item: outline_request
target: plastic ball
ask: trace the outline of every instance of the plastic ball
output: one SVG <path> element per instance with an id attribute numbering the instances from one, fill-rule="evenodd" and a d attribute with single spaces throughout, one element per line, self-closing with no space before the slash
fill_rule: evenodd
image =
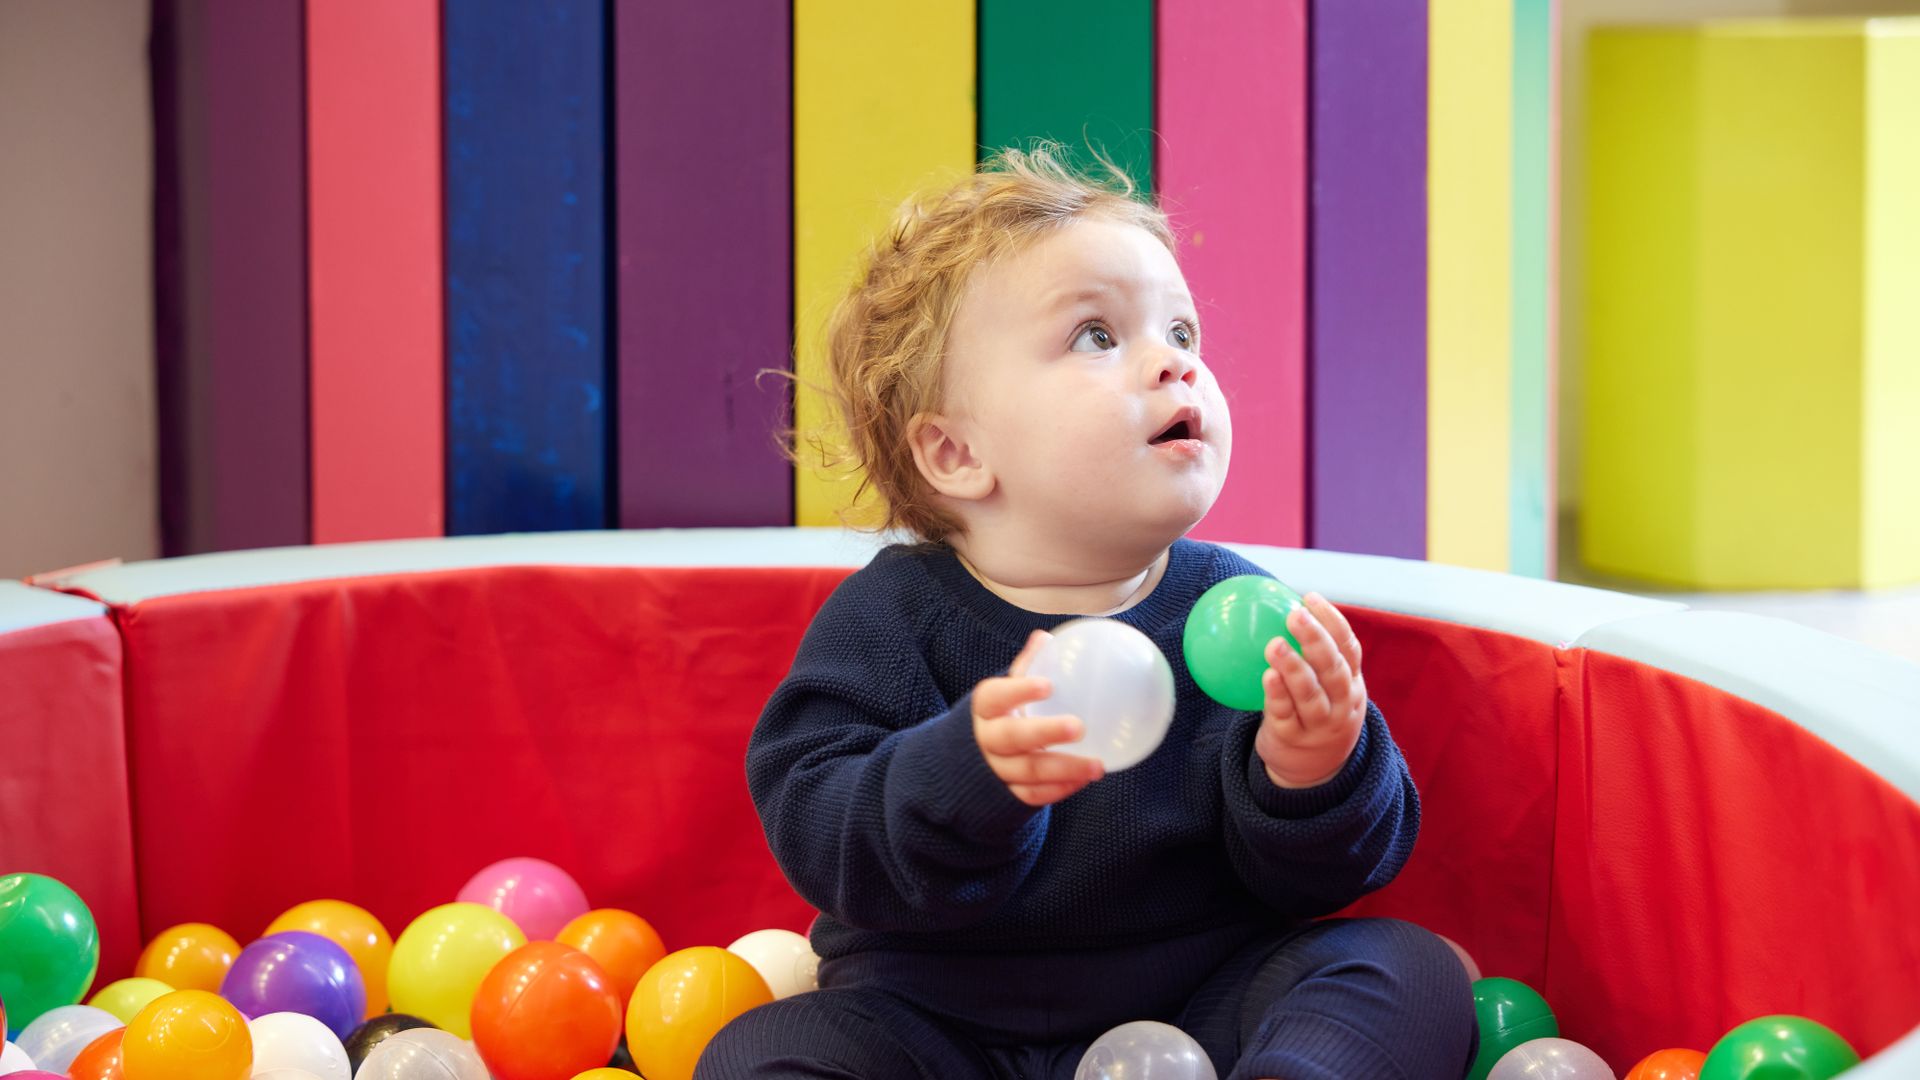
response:
<path id="1" fill-rule="evenodd" d="M 1196 1041 L 1178 1027 L 1155 1021 L 1136 1021 L 1117 1026 L 1094 1040 L 1082 1057 L 1074 1074 L 1074 1080 L 1217 1080 L 1217 1074 L 1209 1057 Z"/>
<path id="2" fill-rule="evenodd" d="M 125 1024 L 147 1004 L 175 988 L 155 979 L 138 977 L 130 977 L 110 983 L 89 999 L 88 1004 L 111 1014 Z"/>
<path id="3" fill-rule="evenodd" d="M 609 1067 L 600 1067 L 577 1074 L 572 1080 L 634 1080 L 636 1074 L 626 1070 Z"/>
<path id="4" fill-rule="evenodd" d="M 1282 582 L 1260 575 L 1238 575 L 1218 582 L 1201 595 L 1190 612 L 1183 631 L 1182 648 L 1187 667 L 1199 688 L 1224 706 L 1241 711 L 1261 711 L 1265 705 L 1263 678 L 1270 665 L 1265 658 L 1268 644 L 1275 638 L 1283 638 L 1298 653 L 1300 644 L 1285 624 L 1293 608 L 1304 606 L 1301 596 Z"/>
<path id="5" fill-rule="evenodd" d="M 1034 654 L 1024 675 L 1052 680 L 1051 695 L 1021 708 L 1022 714 L 1030 716 L 1074 715 L 1085 726 L 1081 739 L 1048 748 L 1052 751 L 1096 758 L 1112 773 L 1142 762 L 1161 745 L 1174 714 L 1174 679 L 1165 655 L 1144 633 L 1111 618 L 1082 618 L 1060 624 Z"/>
<path id="6" fill-rule="evenodd" d="M 1476 982 L 1482 978 L 1481 969 L 1471 955 L 1458 943 L 1444 935 L 1436 935 L 1453 951 L 1463 965 L 1470 983 Z"/>
<path id="7" fill-rule="evenodd" d="M 121 1020 L 101 1009 L 83 1005 L 70 1005 L 49 1010 L 26 1026 L 13 1041 L 40 1069 L 57 1072 L 65 1072 L 76 1056 L 92 1042 L 108 1032 L 125 1025 Z"/>
<path id="8" fill-rule="evenodd" d="M 0 1076 L 35 1071 L 32 1059 L 16 1045 L 9 1041 L 0 1046 Z"/>
<path id="9" fill-rule="evenodd" d="M 1530 987 L 1516 980 L 1488 976 L 1472 983 L 1475 1012 L 1480 1034 L 1479 1049 L 1468 1075 L 1469 1080 L 1486 1080 L 1495 1064 L 1515 1047 L 1535 1039 L 1559 1037 L 1558 1022 L 1544 999 Z"/>
<path id="10" fill-rule="evenodd" d="M 400 1032 L 385 1040 L 370 1053 L 355 1075 L 355 1080 L 489 1080 L 488 1073 L 478 1053 L 472 1044 L 448 1032 L 432 1028 L 419 1028 Z"/>
<path id="11" fill-rule="evenodd" d="M 0 998 L 7 1004 L 7 1030 L 21 1031 L 48 1010 L 79 1003 L 97 973 L 100 946 L 95 922 L 88 907 L 72 889 L 54 878 L 34 873 L 16 873 L 0 876 Z"/>
<path id="12" fill-rule="evenodd" d="M 765 980 L 776 1000 L 818 989 L 818 970 L 820 959 L 813 951 L 806 937 L 789 930 L 779 929 L 763 929 L 746 934 L 727 947 L 729 951 L 748 961 Z"/>
<path id="13" fill-rule="evenodd" d="M 384 1014 L 388 1008 L 387 976 L 393 945 L 392 939 L 383 924 L 364 908 L 340 900 L 322 899 L 299 904 L 278 916 L 266 929 L 265 936 L 292 930 L 311 932 L 334 941 L 347 951 L 362 975 L 366 997 L 365 1019 Z"/>
<path id="14" fill-rule="evenodd" d="M 68 1068 L 68 1076 L 74 1080 L 124 1080 L 123 1058 L 125 1027 L 120 1027 L 101 1035 L 80 1051 Z"/>
<path id="15" fill-rule="evenodd" d="M 701 1053 L 723 1025 L 752 1008 L 772 1001 L 772 994 L 765 981 L 747 961 L 728 951 L 707 945 L 673 952 L 654 965 L 637 985 L 626 1016 L 627 1043 L 640 1074 L 650 1080 L 690 1080 Z"/>
<path id="16" fill-rule="evenodd" d="M 250 1017 L 282 1012 L 301 1013 L 318 1019 L 342 1040 L 364 1019 L 365 992 L 361 976 L 347 951 L 332 940 L 304 931 L 288 931 L 264 937 L 247 946 L 233 964 L 222 986 L 221 995 Z"/>
<path id="17" fill-rule="evenodd" d="M 582 1071 L 605 1063 L 618 1045 L 623 1014 L 617 992 L 599 965 L 581 951 L 554 941 L 535 941 L 512 952 L 490 971 L 475 994 L 471 1015 L 475 1046 L 495 1080 L 566 1080 Z"/>
<path id="18" fill-rule="evenodd" d="M 252 1075 L 251 1080 L 324 1080 L 319 1075 L 309 1071 L 295 1068 L 279 1067 L 263 1070 L 256 1070 Z"/>
<path id="19" fill-rule="evenodd" d="M 1861 1062 L 1858 1054 L 1842 1036 L 1814 1020 L 1793 1015 L 1772 1015 L 1751 1020 L 1737 1026 L 1720 1039 L 1707 1054 L 1700 1072 L 1700 1080 L 1826 1080 Z"/>
<path id="20" fill-rule="evenodd" d="M 572 920 L 556 935 L 555 940 L 585 953 L 602 967 L 615 989 L 624 1010 L 642 974 L 667 953 L 660 936 L 646 920 L 628 911 L 607 908 L 589 911 Z"/>
<path id="21" fill-rule="evenodd" d="M 1657 1051 L 1642 1059 L 1626 1075 L 1622 1080 L 1698 1080 L 1706 1055 L 1700 1051 L 1683 1048 L 1670 1048 Z"/>
<path id="22" fill-rule="evenodd" d="M 504 914 L 476 903 L 458 902 L 433 908 L 416 918 L 396 940 L 389 970 L 388 987 L 394 1010 L 417 1016 L 463 1040 L 471 1035 L 470 1011 L 477 988 L 496 962 L 528 942 L 520 927 Z"/>
<path id="23" fill-rule="evenodd" d="M 520 927 L 528 940 L 552 940 L 570 921 L 590 910 L 584 892 L 574 879 L 558 866 L 539 859 L 521 857 L 497 862 L 476 873 L 459 892 L 456 900 L 482 905 L 504 914 Z"/>
<path id="24" fill-rule="evenodd" d="M 218 992 L 230 967 L 241 950 L 238 942 L 223 930 L 205 923 L 187 923 L 171 927 L 157 935 L 148 943 L 136 964 L 135 975 L 159 981 L 178 990 L 200 990 Z"/>
<path id="25" fill-rule="evenodd" d="M 252 1042 L 247 1022 L 230 1003 L 207 991 L 181 989 L 150 1002 L 126 1027 L 122 1058 L 126 1080 L 245 1080 L 252 1070 Z"/>
<path id="26" fill-rule="evenodd" d="M 1489 1080 L 1615 1080 L 1615 1075 L 1605 1061 L 1594 1051 L 1576 1042 L 1555 1037 L 1535 1039 L 1521 1044 L 1502 1056 L 1489 1073 Z"/>
<path id="27" fill-rule="evenodd" d="M 402 1013 L 389 1013 L 367 1020 L 356 1029 L 344 1043 L 350 1068 L 356 1074 L 372 1050 L 387 1039 L 403 1031 L 430 1028 L 434 1026 L 422 1018 Z"/>
<path id="28" fill-rule="evenodd" d="M 297 1070 L 312 1074 L 320 1080 L 350 1080 L 352 1073 L 346 1050 L 337 1035 L 317 1018 L 299 1012 L 274 1012 L 254 1018 L 249 1025 L 253 1044 L 255 1077 L 270 1069 Z"/>

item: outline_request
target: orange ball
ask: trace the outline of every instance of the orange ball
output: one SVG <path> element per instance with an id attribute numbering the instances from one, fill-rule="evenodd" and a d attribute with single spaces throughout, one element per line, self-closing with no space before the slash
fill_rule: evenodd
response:
<path id="1" fill-rule="evenodd" d="M 592 910 L 573 919 L 560 931 L 554 940 L 579 950 L 594 959 L 609 976 L 624 1008 L 630 1000 L 635 987 L 646 971 L 667 954 L 662 939 L 646 920 L 628 911 L 607 908 Z"/>
<path id="2" fill-rule="evenodd" d="M 252 1038 L 246 1019 L 230 1004 L 213 993 L 197 990 L 178 990 L 163 996 L 144 1007 L 126 1027 L 121 1051 L 125 1080 L 248 1080 L 253 1062 Z"/>
<path id="3" fill-rule="evenodd" d="M 585 1070 L 606 1064 L 619 1042 L 622 1018 L 619 998 L 604 971 L 586 954 L 556 941 L 533 941 L 508 954 L 487 973 L 474 997 L 471 1012 L 472 1037 L 486 1067 L 496 1080 L 567 1080 Z"/>
<path id="4" fill-rule="evenodd" d="M 73 1080 L 124 1080 L 122 1060 L 123 1052 L 123 1042 L 127 1029 L 122 1027 L 103 1034 L 87 1045 L 73 1060 L 69 1066 L 68 1073 Z"/>
<path id="5" fill-rule="evenodd" d="M 262 936 L 293 930 L 312 932 L 336 942 L 348 952 L 361 973 L 366 991 L 366 1020 L 386 1013 L 388 1008 L 387 974 L 393 948 L 392 939 L 383 924 L 366 909 L 338 900 L 315 900 L 297 905 L 280 915 L 268 927 Z"/>
<path id="6" fill-rule="evenodd" d="M 649 1080 L 690 1080 L 701 1053 L 722 1026 L 750 1009 L 774 1000 L 765 981 L 746 960 L 721 948 L 702 946 L 673 952 L 651 967 L 637 985 L 626 1015 L 628 1047 L 641 1074 Z"/>
<path id="7" fill-rule="evenodd" d="M 216 994 L 240 950 L 238 942 L 223 930 L 205 923 L 187 923 L 172 927 L 155 936 L 144 949 L 136 965 L 134 976 L 156 979 L 178 990 L 201 990 Z"/>
<path id="8" fill-rule="evenodd" d="M 1623 1080 L 1697 1080 L 1704 1065 L 1706 1055 L 1699 1051 L 1682 1048 L 1671 1048 L 1657 1051 L 1644 1058 L 1627 1073 Z"/>

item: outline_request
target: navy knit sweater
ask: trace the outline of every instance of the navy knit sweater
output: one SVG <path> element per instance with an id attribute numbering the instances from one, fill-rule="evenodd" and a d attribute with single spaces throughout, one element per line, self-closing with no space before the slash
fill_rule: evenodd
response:
<path id="1" fill-rule="evenodd" d="M 932 968 L 1043 951 L 1150 959 L 1156 943 L 1275 926 L 1334 911 L 1394 878 L 1413 848 L 1419 824 L 1418 794 L 1380 713 L 1371 703 L 1358 747 L 1336 778 L 1311 790 L 1283 790 L 1272 784 L 1252 746 L 1260 716 L 1219 705 L 1199 691 L 1184 665 L 1180 642 L 1186 616 L 1202 591 L 1228 576 L 1265 572 L 1225 548 L 1185 539 L 1174 543 L 1164 576 L 1147 598 L 1114 617 L 1146 633 L 1164 651 L 1175 673 L 1177 712 L 1163 745 L 1141 765 L 1109 775 L 1050 808 L 1028 808 L 991 772 L 973 736 L 969 693 L 984 678 L 1004 674 L 1032 630 L 1053 627 L 1071 616 L 1037 614 L 1004 601 L 976 581 L 948 548 L 889 546 L 835 590 L 807 631 L 790 672 L 772 695 L 752 737 L 746 763 L 750 788 L 773 852 L 794 888 L 822 912 L 812 932 L 813 946 L 827 962 L 866 955 L 919 956 Z"/>

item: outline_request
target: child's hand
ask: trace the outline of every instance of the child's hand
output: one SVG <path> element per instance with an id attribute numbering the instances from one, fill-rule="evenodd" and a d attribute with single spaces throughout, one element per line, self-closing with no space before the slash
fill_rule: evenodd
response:
<path id="1" fill-rule="evenodd" d="M 1309 788 L 1331 779 L 1340 771 L 1356 745 L 1364 722 L 1368 697 L 1361 672 L 1361 648 L 1346 618 L 1321 595 L 1311 592 L 1303 598 L 1308 608 L 1291 612 L 1287 626 L 1301 645 L 1304 659 L 1281 637 L 1269 642 L 1265 655 L 1271 667 L 1262 677 L 1265 696 L 1264 714 L 1254 745 L 1274 785 L 1285 788 Z"/>
<path id="2" fill-rule="evenodd" d="M 972 701 L 974 735 L 991 769 L 1019 800 L 1034 808 L 1063 800 L 1105 774 L 1098 759 L 1044 750 L 1048 746 L 1071 742 L 1081 737 L 1084 727 L 1079 718 L 1070 716 L 1014 716 L 1017 708 L 1046 698 L 1052 691 L 1048 680 L 1023 675 L 1038 645 L 1047 637 L 1044 631 L 1036 631 L 1013 663 L 1010 675 L 982 680 L 975 689 Z"/>

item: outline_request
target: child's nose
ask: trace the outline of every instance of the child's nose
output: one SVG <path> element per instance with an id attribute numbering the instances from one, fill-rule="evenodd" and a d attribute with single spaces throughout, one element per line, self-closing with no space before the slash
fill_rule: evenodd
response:
<path id="1" fill-rule="evenodd" d="M 1167 348 L 1161 350 L 1155 361 L 1155 376 L 1152 381 L 1156 385 L 1163 385 L 1170 382 L 1177 381 L 1193 385 L 1197 379 L 1197 365 L 1191 356 L 1184 351 Z"/>

